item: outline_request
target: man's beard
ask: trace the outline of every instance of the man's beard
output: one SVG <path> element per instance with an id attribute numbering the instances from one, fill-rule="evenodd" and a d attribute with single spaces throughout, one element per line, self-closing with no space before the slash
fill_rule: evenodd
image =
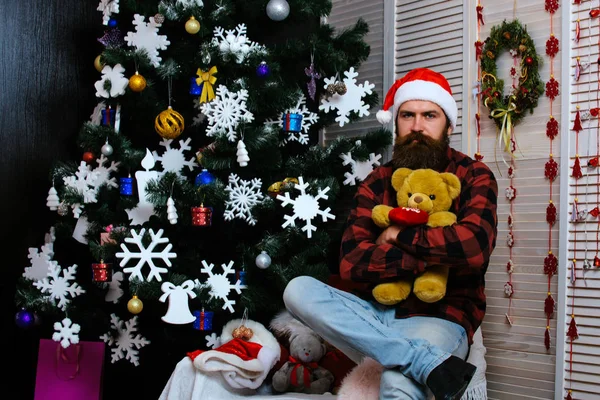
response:
<path id="1" fill-rule="evenodd" d="M 439 171 L 443 171 L 449 163 L 447 152 L 450 140 L 447 129 L 441 139 L 437 140 L 416 131 L 411 132 L 408 136 L 401 138 L 397 136 L 394 145 L 392 159 L 392 164 L 394 169 L 403 167 L 412 169 L 429 168 Z"/>

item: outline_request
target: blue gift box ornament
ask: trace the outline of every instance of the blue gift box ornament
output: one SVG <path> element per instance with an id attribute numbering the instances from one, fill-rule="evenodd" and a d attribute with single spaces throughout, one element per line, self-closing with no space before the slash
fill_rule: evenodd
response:
<path id="1" fill-rule="evenodd" d="M 282 123 L 284 131 L 289 132 L 300 132 L 302 128 L 302 114 L 298 113 L 284 113 L 282 117 L 283 123 Z"/>
<path id="2" fill-rule="evenodd" d="M 189 90 L 190 95 L 196 96 L 200 96 L 202 92 L 202 89 L 203 83 L 199 85 L 197 83 L 197 79 L 196 77 L 192 77 L 191 79 L 190 77 L 190 92 Z"/>
<path id="3" fill-rule="evenodd" d="M 115 110 L 109 107 L 108 108 L 102 109 L 101 112 L 101 125 L 103 126 L 107 126 L 114 127 L 115 125 Z"/>
<path id="4" fill-rule="evenodd" d="M 197 310 L 193 311 L 193 315 L 197 318 L 193 323 L 193 328 L 197 330 L 212 330 L 212 322 L 214 313 L 210 311 L 206 311 L 202 310 Z"/>
<path id="5" fill-rule="evenodd" d="M 133 194 L 133 178 L 129 177 L 124 177 L 120 178 L 120 193 L 121 195 L 132 196 Z"/>

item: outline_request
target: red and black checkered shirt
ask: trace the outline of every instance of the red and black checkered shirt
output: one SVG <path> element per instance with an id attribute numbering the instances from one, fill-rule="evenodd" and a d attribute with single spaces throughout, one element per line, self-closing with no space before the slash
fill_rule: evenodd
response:
<path id="1" fill-rule="evenodd" d="M 448 153 L 450 161 L 445 171 L 453 173 L 461 180 L 461 194 L 453 203 L 452 210 L 457 216 L 457 223 L 451 226 L 433 228 L 425 226 L 407 227 L 400 232 L 396 245 L 386 244 L 380 245 L 374 244 L 382 230 L 370 219 L 373 206 L 381 204 L 397 207 L 396 193 L 391 184 L 392 168 L 389 163 L 374 170 L 360 185 L 354 199 L 354 206 L 348 218 L 341 245 L 340 275 L 343 280 L 365 283 L 363 289 L 371 289 L 376 284 L 414 276 L 424 271 L 428 264 L 448 265 L 450 268 L 446 296 L 436 303 L 424 303 L 412 294 L 405 300 L 396 306 L 396 318 L 422 315 L 438 317 L 455 322 L 464 327 L 471 344 L 475 330 L 481 325 L 486 309 L 485 285 L 484 276 L 488 266 L 490 256 L 495 246 L 497 231 L 497 183 L 493 174 L 485 164 L 449 148 Z M 363 297 L 373 299 L 370 290 L 362 293 Z"/>

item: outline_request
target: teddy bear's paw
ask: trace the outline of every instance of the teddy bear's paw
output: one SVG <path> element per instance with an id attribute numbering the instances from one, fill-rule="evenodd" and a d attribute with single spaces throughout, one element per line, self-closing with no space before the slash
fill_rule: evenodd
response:
<path id="1" fill-rule="evenodd" d="M 375 224 L 380 227 L 383 228 L 390 226 L 389 212 L 394 208 L 389 206 L 383 205 L 377 205 L 373 208 L 371 217 Z"/>
<path id="2" fill-rule="evenodd" d="M 409 295 L 411 291 L 412 286 L 412 282 L 408 281 L 399 281 L 397 282 L 393 282 L 381 284 L 377 285 L 372 291 L 373 296 L 380 304 L 387 305 L 394 305 L 406 299 Z"/>

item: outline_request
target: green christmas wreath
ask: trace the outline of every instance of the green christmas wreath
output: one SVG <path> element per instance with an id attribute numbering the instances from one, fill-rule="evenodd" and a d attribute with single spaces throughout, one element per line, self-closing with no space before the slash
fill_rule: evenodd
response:
<path id="1" fill-rule="evenodd" d="M 482 100 L 490 112 L 489 116 L 500 129 L 507 151 L 509 144 L 509 137 L 511 128 L 524 118 L 526 111 L 532 113 L 537 106 L 539 97 L 544 93 L 544 84 L 540 78 L 539 69 L 543 59 L 537 55 L 534 43 L 524 26 L 516 20 L 491 27 L 490 35 L 484 42 L 481 55 L 481 82 Z M 515 72 L 519 83 L 510 94 L 504 94 L 504 81 L 498 78 L 496 61 L 499 55 L 505 50 L 510 52 L 514 57 L 519 57 L 521 61 Z"/>

